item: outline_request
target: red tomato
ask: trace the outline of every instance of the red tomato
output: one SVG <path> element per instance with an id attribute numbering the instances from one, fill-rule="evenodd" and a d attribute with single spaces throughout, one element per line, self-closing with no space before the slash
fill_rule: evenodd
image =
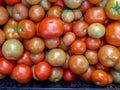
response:
<path id="1" fill-rule="evenodd" d="M 6 4 L 11 5 L 13 5 L 20 2 L 22 0 L 4 0 Z"/>
<path id="2" fill-rule="evenodd" d="M 106 18 L 106 15 L 104 9 L 101 7 L 93 7 L 89 8 L 86 12 L 84 17 L 85 21 L 89 23 L 89 24 L 96 23 L 102 23 L 103 24 Z"/>
<path id="3" fill-rule="evenodd" d="M 64 33 L 72 31 L 73 25 L 71 22 L 64 22 L 64 29 L 63 33 Z"/>
<path id="4" fill-rule="evenodd" d="M 71 53 L 72 52 L 75 54 L 83 54 L 86 50 L 86 45 L 84 41 L 80 40 L 75 40 L 70 46 Z"/>
<path id="5" fill-rule="evenodd" d="M 95 70 L 92 74 L 92 80 L 95 85 L 102 86 L 106 86 L 108 83 L 108 77 L 107 73 L 101 70 Z"/>
<path id="6" fill-rule="evenodd" d="M 15 62 L 14 61 L 10 61 L 2 57 L 1 59 L 0 57 L 0 74 L 6 75 L 10 75 L 12 71 L 15 66 Z"/>
<path id="7" fill-rule="evenodd" d="M 61 19 L 56 17 L 47 17 L 45 18 L 39 23 L 38 30 L 39 35 L 43 37 L 44 38 L 55 38 L 61 36 L 63 32 L 64 26 L 63 28 L 63 23 Z"/>
<path id="8" fill-rule="evenodd" d="M 52 69 L 49 63 L 44 61 L 42 62 L 38 62 L 40 63 L 36 64 L 35 68 L 35 72 L 34 70 L 36 76 L 39 80 L 43 81 L 47 80 L 50 76 L 52 72 Z"/>
<path id="9" fill-rule="evenodd" d="M 31 57 L 30 56 L 30 52 L 26 50 L 25 49 L 23 56 L 19 59 L 17 60 L 17 64 L 24 64 L 30 66 L 32 66 L 33 63 Z"/>
<path id="10" fill-rule="evenodd" d="M 32 78 L 32 69 L 28 66 L 24 64 L 17 64 L 15 68 L 13 69 L 12 74 L 13 79 L 15 80 L 19 83 L 25 83 L 29 82 Z"/>
<path id="11" fill-rule="evenodd" d="M 64 70 L 63 75 L 63 79 L 67 82 L 72 82 L 76 80 L 76 75 L 72 73 L 69 69 L 65 69 L 67 70 Z"/>
<path id="12" fill-rule="evenodd" d="M 64 4 L 64 0 L 58 0 L 53 4 L 59 6 L 62 8 L 65 8 L 67 6 Z"/>

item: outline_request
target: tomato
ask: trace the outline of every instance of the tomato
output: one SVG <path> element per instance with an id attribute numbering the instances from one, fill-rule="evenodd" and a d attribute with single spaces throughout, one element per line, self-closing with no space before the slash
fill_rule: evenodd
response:
<path id="1" fill-rule="evenodd" d="M 100 47 L 101 43 L 101 40 L 98 38 L 87 37 L 87 39 L 85 40 L 87 48 L 91 50 L 96 50 Z"/>
<path id="2" fill-rule="evenodd" d="M 24 49 L 23 45 L 19 40 L 15 39 L 9 39 L 5 41 L 2 46 L 2 50 L 3 56 L 9 60 L 16 60 L 20 58 L 23 54 L 24 53 Z"/>
<path id="3" fill-rule="evenodd" d="M 47 0 L 50 2 L 57 2 L 57 0 Z"/>
<path id="4" fill-rule="evenodd" d="M 66 55 L 66 60 L 62 67 L 64 69 L 68 69 L 69 68 L 68 63 L 70 56 L 67 52 Z"/>
<path id="5" fill-rule="evenodd" d="M 92 80 L 95 85 L 102 86 L 106 86 L 108 83 L 108 78 L 107 73 L 101 70 L 95 70 L 92 74 Z"/>
<path id="6" fill-rule="evenodd" d="M 74 40 L 74 41 L 70 46 L 71 53 L 72 52 L 75 54 L 84 54 L 86 50 L 86 45 L 84 41 L 80 40 Z"/>
<path id="7" fill-rule="evenodd" d="M 86 72 L 89 67 L 89 65 L 88 61 L 85 56 L 81 55 L 72 55 L 69 60 L 68 62 L 69 68 L 73 73 L 79 75 L 85 72 Z"/>
<path id="8" fill-rule="evenodd" d="M 115 47 L 111 45 L 105 45 L 99 49 L 98 54 L 98 58 L 101 64 L 102 64 L 107 67 L 112 67 L 116 65 L 119 61 L 120 56 L 120 52 L 119 52 L 118 48 Z"/>
<path id="9" fill-rule="evenodd" d="M 38 63 L 44 60 L 45 56 L 45 54 L 46 53 L 42 52 L 37 54 L 31 53 L 30 52 L 30 57 L 33 63 L 37 64 Z"/>
<path id="10" fill-rule="evenodd" d="M 19 83 L 28 83 L 32 78 L 32 69 L 28 66 L 24 64 L 17 64 L 14 69 L 13 68 L 12 75 L 13 79 Z"/>
<path id="11" fill-rule="evenodd" d="M 76 36 L 81 37 L 83 37 L 87 35 L 88 29 L 88 23 L 84 21 L 78 21 L 74 24 L 73 25 L 73 32 L 74 32 Z"/>
<path id="12" fill-rule="evenodd" d="M 0 74 L 6 75 L 10 75 L 12 71 L 15 66 L 15 62 L 13 61 L 8 60 L 3 57 L 1 58 L 0 59 Z"/>
<path id="13" fill-rule="evenodd" d="M 54 2 L 54 6 L 60 6 L 62 9 L 66 7 L 64 3 L 64 0 L 56 0 L 58 1 Z"/>
<path id="14" fill-rule="evenodd" d="M 1 47 L 4 42 L 6 38 L 5 39 L 5 34 L 3 30 L 0 29 L 0 38 L 1 36 L 0 41 L 0 45 Z"/>
<path id="15" fill-rule="evenodd" d="M 47 12 L 47 16 L 49 17 L 52 16 L 60 18 L 61 14 L 62 8 L 58 6 L 53 6 L 49 8 Z"/>
<path id="16" fill-rule="evenodd" d="M 104 36 L 106 29 L 105 31 L 105 26 L 103 24 L 97 23 L 92 23 L 88 28 L 88 35 L 91 37 L 96 38 L 100 38 Z"/>
<path id="17" fill-rule="evenodd" d="M 66 54 L 64 50 L 63 52 L 63 50 L 59 48 L 54 48 L 56 49 L 51 49 L 48 53 L 47 55 L 48 61 L 50 64 L 50 65 L 55 66 L 62 66 L 65 62 L 66 58 Z"/>
<path id="18" fill-rule="evenodd" d="M 44 18 L 45 14 L 45 10 L 43 9 L 44 8 L 39 5 L 32 5 L 34 6 L 30 7 L 29 11 L 29 15 L 30 19 L 36 22 L 38 22 L 42 20 Z"/>
<path id="19" fill-rule="evenodd" d="M 97 4 L 103 1 L 104 0 L 88 0 L 89 2 L 93 4 Z"/>
<path id="20" fill-rule="evenodd" d="M 40 3 L 41 0 L 26 0 L 27 3 L 31 5 L 35 5 Z"/>
<path id="21" fill-rule="evenodd" d="M 61 15 L 62 20 L 65 22 L 72 22 L 74 19 L 74 14 L 72 10 L 68 9 L 64 9 Z"/>
<path id="22" fill-rule="evenodd" d="M 60 43 L 60 39 L 58 38 L 47 38 L 49 39 L 44 39 L 45 46 L 49 49 L 56 48 L 57 48 Z"/>
<path id="23" fill-rule="evenodd" d="M 8 20 L 9 19 L 9 15 L 7 9 L 2 6 L 0 6 L 0 18 L 1 16 L 0 21 L 0 26 L 5 24 Z"/>
<path id="24" fill-rule="evenodd" d="M 120 58 L 118 62 L 113 68 L 114 68 L 114 69 L 120 72 Z"/>
<path id="25" fill-rule="evenodd" d="M 108 84 L 111 84 L 113 81 L 113 77 L 111 73 L 107 73 L 108 77 Z"/>
<path id="26" fill-rule="evenodd" d="M 119 12 L 120 5 L 120 1 L 118 0 L 108 0 L 108 2 L 107 2 L 105 7 L 105 11 L 108 17 L 113 20 L 120 20 L 120 10 Z"/>
<path id="27" fill-rule="evenodd" d="M 80 7 L 83 14 L 86 13 L 87 10 L 93 6 L 94 5 L 87 0 L 84 0 L 81 5 Z"/>
<path id="28" fill-rule="evenodd" d="M 28 10 L 27 6 L 23 5 L 25 4 L 19 3 L 17 4 L 15 4 L 12 9 L 12 16 L 16 21 L 20 21 L 24 19 L 27 19 L 29 15 L 28 14 Z"/>
<path id="29" fill-rule="evenodd" d="M 52 72 L 49 78 L 49 81 L 54 82 L 59 82 L 63 77 L 63 69 L 60 67 L 52 67 Z"/>
<path id="30" fill-rule="evenodd" d="M 32 72 L 33 78 L 34 80 L 38 80 L 38 79 L 35 74 L 35 65 L 36 64 L 32 65 Z"/>
<path id="31" fill-rule="evenodd" d="M 72 31 L 73 27 L 73 24 L 70 22 L 64 22 L 64 29 L 63 34 L 67 32 L 68 32 Z"/>
<path id="32" fill-rule="evenodd" d="M 109 72 L 110 71 L 110 67 L 107 67 L 102 64 L 99 62 L 95 65 L 96 69 L 102 70 L 106 72 Z"/>
<path id="33" fill-rule="evenodd" d="M 22 39 L 19 34 L 18 35 L 17 28 L 18 22 L 16 21 L 12 18 L 11 17 L 5 25 L 4 26 L 4 30 L 3 28 L 5 35 L 6 39 L 16 39 L 21 40 Z"/>
<path id="34" fill-rule="evenodd" d="M 41 0 L 40 4 L 44 9 L 45 10 L 47 11 L 51 6 L 51 3 L 47 0 Z"/>
<path id="35" fill-rule="evenodd" d="M 9 5 L 13 5 L 18 3 L 22 0 L 4 0 L 5 3 Z"/>
<path id="36" fill-rule="evenodd" d="M 83 73 L 79 75 L 79 77 L 82 81 L 87 82 L 91 82 L 92 80 L 92 73 L 96 70 L 94 66 L 89 66 L 89 67 L 86 72 Z"/>
<path id="37" fill-rule="evenodd" d="M 52 68 L 48 62 L 46 62 L 42 61 L 44 62 L 39 62 L 39 63 L 35 65 L 35 71 L 34 71 L 36 76 L 40 81 L 44 81 L 48 79 L 50 76 L 52 72 Z"/>
<path id="38" fill-rule="evenodd" d="M 120 46 L 120 36 L 119 38 L 120 32 L 119 34 L 120 30 L 119 27 L 120 29 L 120 22 L 114 21 L 116 22 L 113 22 L 109 24 L 108 25 L 106 28 L 105 38 L 108 43 L 115 46 Z"/>
<path id="39" fill-rule="evenodd" d="M 80 5 L 81 7 L 81 5 L 83 1 L 84 0 L 64 0 L 65 5 L 69 8 L 72 9 L 78 8 Z"/>
<path id="40" fill-rule="evenodd" d="M 68 32 L 64 34 L 66 35 L 63 36 L 63 43 L 67 46 L 71 45 L 75 40 L 76 39 L 76 35 L 72 32 Z"/>
<path id="41" fill-rule="evenodd" d="M 30 56 L 30 52 L 26 50 L 25 49 L 23 56 L 17 60 L 17 64 L 24 64 L 30 66 L 32 66 L 33 63 L 31 57 Z"/>
<path id="42" fill-rule="evenodd" d="M 98 62 L 98 56 L 97 51 L 89 50 L 88 49 L 85 53 L 85 56 L 88 60 L 91 65 L 96 65 Z"/>
<path id="43" fill-rule="evenodd" d="M 29 51 L 29 43 L 30 39 L 23 39 L 23 42 L 22 43 L 25 49 Z"/>
<path id="44" fill-rule="evenodd" d="M 116 83 L 120 83 L 120 72 L 114 69 L 112 69 L 110 73 L 111 74 L 113 78 L 113 82 Z"/>
<path id="45" fill-rule="evenodd" d="M 47 17 L 45 18 L 39 23 L 38 30 L 39 35 L 44 38 L 53 38 L 60 37 L 62 35 L 63 31 L 63 25 L 62 20 L 56 17 Z"/>
<path id="46" fill-rule="evenodd" d="M 32 37 L 34 38 L 30 39 L 28 47 L 31 53 L 36 53 L 34 54 L 40 53 L 44 50 L 45 46 L 44 42 L 41 38 L 37 37 Z"/>
<path id="47" fill-rule="evenodd" d="M 75 77 L 77 76 L 68 69 L 65 69 L 63 73 L 63 79 L 67 82 L 71 82 L 75 81 L 77 77 Z"/>
<path id="48" fill-rule="evenodd" d="M 80 20 L 82 17 L 82 13 L 80 9 L 80 8 L 76 9 L 73 10 L 74 18 L 75 22 L 77 20 Z"/>
<path id="49" fill-rule="evenodd" d="M 25 20 L 22 20 L 18 23 L 17 30 L 20 36 L 24 39 L 29 39 L 33 37 L 35 35 L 36 31 L 36 27 L 35 23 L 28 19 L 23 19 Z"/>
<path id="50" fill-rule="evenodd" d="M 97 7 L 92 7 L 87 10 L 84 16 L 85 21 L 89 23 L 89 24 L 96 23 L 102 23 L 103 24 L 106 18 L 106 15 L 104 9 L 101 7 L 99 7 L 95 6 Z"/>

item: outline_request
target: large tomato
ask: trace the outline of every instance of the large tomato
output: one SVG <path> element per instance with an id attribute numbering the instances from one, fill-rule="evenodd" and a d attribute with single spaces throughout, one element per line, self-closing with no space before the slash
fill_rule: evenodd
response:
<path id="1" fill-rule="evenodd" d="M 120 0 L 108 0 L 108 1 L 105 7 L 105 11 L 108 17 L 113 20 L 120 20 Z"/>
<path id="2" fill-rule="evenodd" d="M 62 20 L 56 17 L 47 17 L 44 19 L 39 23 L 38 30 L 39 35 L 43 37 L 44 38 L 55 38 L 61 36 L 63 32 L 64 27 L 63 24 Z"/>
<path id="3" fill-rule="evenodd" d="M 108 43 L 115 46 L 120 46 L 120 22 L 116 22 L 118 21 L 114 22 L 113 22 L 108 25 L 106 29 L 105 38 Z"/>

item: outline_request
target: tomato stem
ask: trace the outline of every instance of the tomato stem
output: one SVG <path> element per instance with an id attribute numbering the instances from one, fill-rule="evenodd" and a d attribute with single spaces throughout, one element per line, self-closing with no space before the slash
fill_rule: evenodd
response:
<path id="1" fill-rule="evenodd" d="M 120 7 L 117 1 L 116 0 L 116 5 L 112 7 L 111 8 L 112 12 L 117 13 L 119 16 L 120 14 Z"/>

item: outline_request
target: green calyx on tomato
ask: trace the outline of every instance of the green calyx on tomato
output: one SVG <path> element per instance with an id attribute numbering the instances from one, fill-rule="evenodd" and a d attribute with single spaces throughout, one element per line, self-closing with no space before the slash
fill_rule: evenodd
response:
<path id="1" fill-rule="evenodd" d="M 116 4 L 112 7 L 111 6 L 111 11 L 115 14 L 116 14 L 120 15 L 120 7 L 117 1 L 116 0 Z"/>
<path id="2" fill-rule="evenodd" d="M 112 60 L 108 60 L 108 64 L 112 64 L 114 62 Z"/>

